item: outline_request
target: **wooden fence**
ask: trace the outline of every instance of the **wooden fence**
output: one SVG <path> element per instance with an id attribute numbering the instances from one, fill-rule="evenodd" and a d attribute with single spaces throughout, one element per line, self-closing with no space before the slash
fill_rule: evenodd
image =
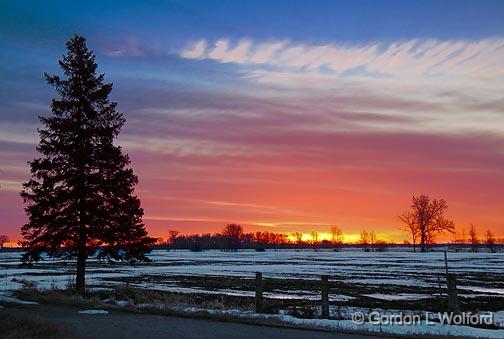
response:
<path id="1" fill-rule="evenodd" d="M 449 311 L 459 313 L 460 311 L 458 302 L 456 276 L 455 274 L 447 274 L 447 302 Z M 321 309 L 321 319 L 329 319 L 329 276 L 325 275 L 321 275 L 320 286 L 321 297 L 320 301 Z M 263 294 L 264 286 L 264 280 L 261 272 L 255 272 L 255 313 L 261 313 L 264 309 L 264 298 Z M 439 292 L 442 296 L 441 285 L 439 282 L 440 291 Z"/>

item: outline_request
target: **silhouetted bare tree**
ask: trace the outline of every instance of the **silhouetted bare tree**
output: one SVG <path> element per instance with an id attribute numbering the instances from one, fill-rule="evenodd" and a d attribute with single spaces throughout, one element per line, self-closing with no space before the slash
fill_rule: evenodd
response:
<path id="1" fill-rule="evenodd" d="M 414 252 L 416 252 L 416 247 L 418 243 L 418 241 L 420 237 L 420 230 L 416 221 L 416 218 L 414 214 L 410 213 L 405 213 L 399 217 L 405 224 L 404 231 L 408 232 L 410 234 Z"/>
<path id="2" fill-rule="evenodd" d="M 222 234 L 226 239 L 227 241 L 227 247 L 226 249 L 230 251 L 237 251 L 241 246 L 241 238 L 243 234 L 243 229 L 241 225 L 235 224 L 229 224 L 224 227 Z"/>
<path id="3" fill-rule="evenodd" d="M 317 231 L 312 231 L 311 234 L 312 240 L 312 244 L 315 249 L 318 246 L 319 242 L 319 235 Z"/>
<path id="4" fill-rule="evenodd" d="M 171 228 L 168 232 L 168 239 L 169 245 L 173 247 L 173 246 L 175 243 L 175 241 L 179 233 L 179 231 L 172 229 Z"/>
<path id="5" fill-rule="evenodd" d="M 471 223 L 469 230 L 469 236 L 471 247 L 472 252 L 477 252 L 478 250 L 478 246 L 479 242 L 476 229 L 474 225 L 472 224 Z"/>
<path id="6" fill-rule="evenodd" d="M 343 232 L 340 227 L 336 225 L 332 225 L 330 228 L 332 239 L 332 241 L 335 246 L 335 250 L 339 251 L 342 245 L 344 240 L 344 236 Z"/>
<path id="7" fill-rule="evenodd" d="M 444 214 L 448 207 L 446 201 L 442 199 L 435 199 L 431 200 L 429 196 L 423 195 L 412 197 L 411 210 L 399 216 L 400 219 L 406 224 L 406 228 L 410 233 L 415 245 L 419 237 L 421 249 L 422 252 L 426 252 L 429 245 L 433 244 L 436 238 L 436 236 L 446 231 L 453 233 L 455 227 L 454 222 L 444 217 Z"/>
<path id="8" fill-rule="evenodd" d="M 371 251 L 374 252 L 375 248 L 375 244 L 377 240 L 377 236 L 375 232 L 374 231 L 370 231 L 372 232 L 369 232 L 369 239 Z"/>
<path id="9" fill-rule="evenodd" d="M 9 237 L 6 235 L 0 235 L 0 250 L 3 250 L 5 242 L 9 242 Z"/>
<path id="10" fill-rule="evenodd" d="M 303 234 L 299 232 L 296 232 L 291 235 L 295 238 L 296 244 L 300 245 L 303 241 L 302 239 L 303 235 Z"/>
<path id="11" fill-rule="evenodd" d="M 491 231 L 492 230 L 487 230 L 486 235 L 486 239 L 485 243 L 486 245 L 493 254 L 495 251 L 495 245 L 496 241 L 494 235 Z"/>
<path id="12" fill-rule="evenodd" d="M 366 230 L 362 230 L 360 233 L 360 238 L 359 243 L 363 246 L 363 250 L 366 252 L 369 252 L 369 234 Z"/>

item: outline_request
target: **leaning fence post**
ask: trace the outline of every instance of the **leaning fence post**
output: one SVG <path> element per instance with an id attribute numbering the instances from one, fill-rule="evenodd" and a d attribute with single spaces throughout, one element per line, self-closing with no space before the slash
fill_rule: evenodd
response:
<path id="1" fill-rule="evenodd" d="M 442 289 L 441 280 L 439 275 L 437 275 L 438 287 L 439 299 L 441 306 L 443 303 L 443 294 Z"/>
<path id="2" fill-rule="evenodd" d="M 451 312 L 459 313 L 460 312 L 459 308 L 457 292 L 456 281 L 456 275 L 454 274 L 448 274 L 447 284 L 448 292 L 448 307 Z"/>
<path id="3" fill-rule="evenodd" d="M 326 275 L 322 275 L 321 278 L 321 289 L 322 315 L 322 319 L 328 319 L 329 317 L 329 291 L 328 276 Z"/>
<path id="4" fill-rule="evenodd" d="M 256 279 L 255 277 L 256 282 L 255 301 L 255 309 L 256 313 L 258 313 L 262 312 L 263 306 L 263 288 L 262 273 L 260 272 L 256 272 Z"/>

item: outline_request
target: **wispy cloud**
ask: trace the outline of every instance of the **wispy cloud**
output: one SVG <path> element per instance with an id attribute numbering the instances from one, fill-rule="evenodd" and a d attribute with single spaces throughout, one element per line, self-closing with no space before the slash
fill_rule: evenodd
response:
<path id="1" fill-rule="evenodd" d="M 231 62 L 254 65 L 265 65 L 274 66 L 284 70 L 297 70 L 308 71 L 321 70 L 333 72 L 340 75 L 350 72 L 357 75 L 366 74 L 372 76 L 384 75 L 389 76 L 467 76 L 496 78 L 504 75 L 504 38 L 493 38 L 476 41 L 455 40 L 451 41 L 427 40 L 418 39 L 391 43 L 377 43 L 362 45 L 329 44 L 319 45 L 302 44 L 285 41 L 276 41 L 265 43 L 255 43 L 249 40 L 244 40 L 233 43 L 226 39 L 220 39 L 210 45 L 206 40 L 201 40 L 184 49 L 180 54 L 183 58 L 202 59 L 211 59 L 221 62 Z"/>
<path id="2" fill-rule="evenodd" d="M 476 41 L 454 40 L 445 41 L 418 39 L 388 43 L 380 42 L 362 45 L 353 45 L 333 43 L 319 45 L 305 44 L 288 41 L 255 42 L 248 40 L 241 40 L 233 43 L 226 39 L 221 39 L 211 43 L 202 39 L 181 53 L 182 57 L 191 59 L 191 55 L 221 63 L 234 63 L 239 69 L 239 74 L 243 79 L 257 84 L 258 91 L 268 87 L 267 96 L 290 96 L 286 101 L 304 109 L 311 116 L 323 116 L 334 115 L 334 110 L 356 113 L 370 113 L 385 118 L 354 122 L 362 130 L 397 130 L 419 132 L 452 132 L 483 131 L 504 134 L 504 121 L 502 115 L 502 94 L 504 90 L 504 38 L 488 38 Z M 340 120 L 330 124 L 318 124 L 327 131 L 337 126 L 348 129 L 348 124 L 343 124 Z"/>
<path id="3" fill-rule="evenodd" d="M 196 43 L 189 49 L 185 50 L 181 52 L 181 56 L 185 58 L 192 59 L 200 59 L 205 57 L 206 50 L 207 46 L 207 42 L 204 40 L 200 40 L 200 41 Z"/>
<path id="4" fill-rule="evenodd" d="M 110 48 L 108 45 L 104 52 L 107 56 L 112 58 L 127 57 L 133 57 L 140 58 L 145 57 L 147 53 L 141 45 L 138 39 L 134 37 L 129 37 L 124 43 L 119 46 L 114 47 Z"/>

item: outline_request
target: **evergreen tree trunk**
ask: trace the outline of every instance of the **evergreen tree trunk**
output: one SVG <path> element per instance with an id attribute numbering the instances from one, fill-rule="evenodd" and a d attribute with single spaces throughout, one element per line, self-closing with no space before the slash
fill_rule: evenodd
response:
<path id="1" fill-rule="evenodd" d="M 85 212 L 84 208 L 82 201 L 84 200 L 80 198 L 80 205 L 79 228 L 77 246 L 77 256 L 76 279 L 76 289 L 81 295 L 85 295 L 85 271 L 87 255 L 86 244 L 86 223 Z"/>
<path id="2" fill-rule="evenodd" d="M 76 278 L 76 290 L 82 295 L 84 295 L 86 290 L 85 287 L 85 272 L 87 255 L 86 254 L 85 248 L 80 248 L 78 251 L 77 259 Z"/>

